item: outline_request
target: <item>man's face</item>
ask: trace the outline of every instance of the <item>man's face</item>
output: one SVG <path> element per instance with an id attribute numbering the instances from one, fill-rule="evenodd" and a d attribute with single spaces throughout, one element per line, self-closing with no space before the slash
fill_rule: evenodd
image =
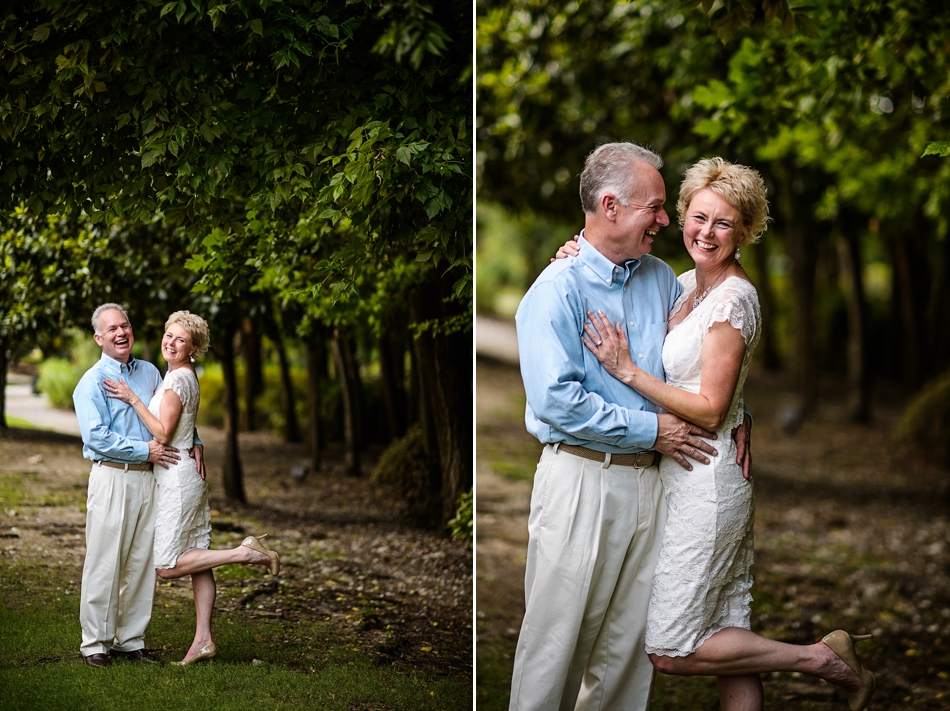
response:
<path id="1" fill-rule="evenodd" d="M 119 311 L 115 309 L 107 309 L 100 314 L 98 320 L 98 332 L 93 337 L 106 355 L 122 363 L 128 363 L 134 341 L 132 330 L 127 318 Z"/>
<path id="2" fill-rule="evenodd" d="M 616 202 L 615 224 L 616 228 L 616 243 L 621 245 L 626 259 L 638 259 L 649 252 L 659 229 L 670 224 L 670 220 L 663 206 L 666 200 L 665 185 L 659 172 L 649 164 L 639 163 L 632 169 L 637 172 L 637 186 L 628 200 L 626 205 Z"/>

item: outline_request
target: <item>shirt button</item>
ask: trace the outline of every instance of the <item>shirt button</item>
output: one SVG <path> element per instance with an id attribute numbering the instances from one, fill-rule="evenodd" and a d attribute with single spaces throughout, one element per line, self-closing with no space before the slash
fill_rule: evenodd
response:
<path id="1" fill-rule="evenodd" d="M 633 321 L 629 321 L 629 325 L 632 326 L 636 325 L 635 324 L 635 322 Z"/>
<path id="2" fill-rule="evenodd" d="M 638 354 L 638 357 L 642 359 L 644 357 L 642 353 Z"/>

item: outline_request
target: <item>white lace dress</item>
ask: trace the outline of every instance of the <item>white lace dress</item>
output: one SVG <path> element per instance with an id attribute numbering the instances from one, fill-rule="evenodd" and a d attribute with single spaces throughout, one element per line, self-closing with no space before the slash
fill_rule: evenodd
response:
<path id="1" fill-rule="evenodd" d="M 663 457 L 659 469 L 668 503 L 668 518 L 655 572 L 646 632 L 646 651 L 665 656 L 687 656 L 718 631 L 731 626 L 749 629 L 753 554 L 754 495 L 752 483 L 743 478 L 730 431 L 744 420 L 743 386 L 761 329 L 761 314 L 756 291 L 749 281 L 732 276 L 708 294 L 698 307 L 668 333 L 661 354 L 668 384 L 692 392 L 699 392 L 701 379 L 701 345 L 712 324 L 726 321 L 742 333 L 747 346 L 731 407 L 713 443 L 719 453 L 707 466 L 693 462 L 693 471 L 686 471 L 670 457 Z M 671 309 L 671 318 L 696 290 L 695 272 L 691 271 L 678 277 L 685 291 Z"/>
<path id="2" fill-rule="evenodd" d="M 166 390 L 172 390 L 180 397 L 183 407 L 178 425 L 169 445 L 179 449 L 180 461 L 168 469 L 156 466 L 157 495 L 153 563 L 156 568 L 174 568 L 182 554 L 194 548 L 209 549 L 211 526 L 207 483 L 198 474 L 195 460 L 188 454 L 194 443 L 195 424 L 199 403 L 199 386 L 196 375 L 189 368 L 180 368 L 168 372 L 147 407 L 154 416 L 159 417 L 162 400 Z"/>

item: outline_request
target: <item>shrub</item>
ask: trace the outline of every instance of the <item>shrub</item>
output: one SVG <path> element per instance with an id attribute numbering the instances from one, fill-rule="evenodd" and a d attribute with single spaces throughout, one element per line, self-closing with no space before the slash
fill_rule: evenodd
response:
<path id="1" fill-rule="evenodd" d="M 441 497 L 431 493 L 431 481 L 438 473 L 426 456 L 421 427 L 417 425 L 411 428 L 404 437 L 396 439 L 382 454 L 377 467 L 372 476 L 372 481 L 377 484 L 392 489 L 406 505 L 405 515 L 408 521 L 414 525 L 429 528 L 438 527 L 441 514 Z"/>
<path id="2" fill-rule="evenodd" d="M 947 371 L 933 383 L 924 387 L 918 395 L 912 400 L 892 436 L 895 443 L 907 443 L 919 446 L 933 454 L 938 461 L 945 465 L 950 464 L 950 371 Z"/>
<path id="3" fill-rule="evenodd" d="M 76 365 L 65 359 L 59 358 L 51 358 L 42 362 L 38 368 L 38 378 L 36 386 L 38 391 L 46 394 L 51 404 L 57 408 L 69 410 L 73 409 L 72 394 L 87 367 L 83 365 Z"/>
<path id="4" fill-rule="evenodd" d="M 224 424 L 223 394 L 224 390 L 222 369 L 220 364 L 216 362 L 202 364 L 199 377 L 200 397 L 197 424 L 203 426 L 222 428 Z"/>
<path id="5" fill-rule="evenodd" d="M 461 495 L 457 502 L 456 513 L 455 517 L 447 523 L 447 527 L 450 531 L 453 539 L 465 541 L 470 549 L 473 544 L 473 490 L 469 491 Z"/>

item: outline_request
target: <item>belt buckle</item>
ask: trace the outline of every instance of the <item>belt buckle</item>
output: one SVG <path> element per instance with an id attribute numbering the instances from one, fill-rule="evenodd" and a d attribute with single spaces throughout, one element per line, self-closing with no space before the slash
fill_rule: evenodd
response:
<path id="1" fill-rule="evenodd" d="M 639 468 L 644 468 L 644 464 L 641 463 L 641 455 L 647 454 L 646 450 L 641 450 L 635 454 L 635 458 L 634 467 Z M 644 457 L 644 461 L 647 459 Z"/>

